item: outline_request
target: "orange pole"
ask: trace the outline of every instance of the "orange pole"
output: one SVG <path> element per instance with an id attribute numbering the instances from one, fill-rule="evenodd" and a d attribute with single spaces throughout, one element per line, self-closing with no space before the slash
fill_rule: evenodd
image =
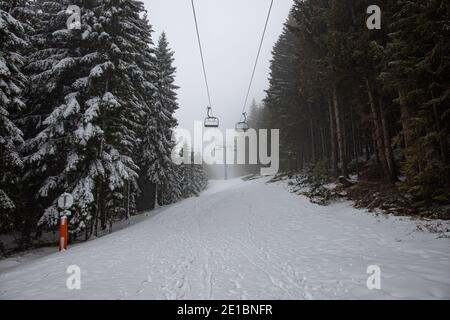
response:
<path id="1" fill-rule="evenodd" d="M 67 248 L 68 229 L 67 222 L 68 224 L 68 220 L 66 216 L 64 216 L 60 219 L 59 238 L 59 251 L 66 250 Z"/>

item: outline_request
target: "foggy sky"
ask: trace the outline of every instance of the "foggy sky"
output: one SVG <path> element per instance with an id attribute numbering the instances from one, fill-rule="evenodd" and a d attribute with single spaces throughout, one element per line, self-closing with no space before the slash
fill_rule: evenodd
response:
<path id="1" fill-rule="evenodd" d="M 212 100 L 214 115 L 220 118 L 222 128 L 233 128 L 235 122 L 239 120 L 267 13 L 271 0 L 195 0 L 196 9 Z M 208 103 L 204 82 L 194 22 L 190 0 L 144 0 L 150 21 L 155 31 L 153 38 L 155 44 L 162 31 L 166 32 L 171 47 L 175 52 L 175 64 L 177 68 L 176 83 L 180 88 L 178 92 L 179 109 L 175 115 L 179 122 L 179 127 L 191 130 L 195 120 L 203 121 Z M 264 91 L 268 86 L 268 79 L 272 47 L 280 34 L 293 0 L 275 0 L 249 99 L 249 104 L 254 97 L 258 103 L 265 97 Z"/>

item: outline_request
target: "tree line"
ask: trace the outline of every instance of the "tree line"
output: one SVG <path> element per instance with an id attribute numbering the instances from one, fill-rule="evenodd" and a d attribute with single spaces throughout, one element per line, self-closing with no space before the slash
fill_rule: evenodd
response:
<path id="1" fill-rule="evenodd" d="M 443 0 L 379 0 L 375 1 L 329 0 L 295 0 L 281 35 L 273 48 L 273 58 L 271 62 L 270 85 L 261 108 L 252 108 L 250 123 L 259 128 L 280 128 L 281 166 L 285 171 L 300 169 L 312 164 L 325 164 L 330 175 L 347 177 L 357 174 L 360 180 L 393 185 L 413 203 L 419 206 L 448 205 L 450 201 L 450 159 L 449 155 L 450 93 L 450 19 L 450 2 Z M 381 7 L 381 29 L 369 30 L 366 24 L 367 9 L 371 4 Z"/>
<path id="2" fill-rule="evenodd" d="M 128 218 L 140 209 L 149 209 L 197 194 L 205 187 L 206 177 L 202 166 L 174 165 L 170 159 L 173 147 L 172 132 L 177 123 L 174 113 L 178 106 L 176 92 L 174 58 L 165 34 L 161 35 L 157 44 L 153 44 L 151 27 L 142 1 L 98 0 L 49 1 L 45 0 L 0 0 L 0 232 L 17 232 L 24 245 L 30 243 L 32 235 L 58 224 L 57 198 L 64 192 L 72 193 L 75 201 L 70 227 L 72 236 L 82 236 L 87 239 L 102 229 L 111 229 L 114 221 Z M 72 13 L 66 10 L 71 5 L 77 5 L 81 11 L 79 28 L 68 28 L 67 21 Z"/>

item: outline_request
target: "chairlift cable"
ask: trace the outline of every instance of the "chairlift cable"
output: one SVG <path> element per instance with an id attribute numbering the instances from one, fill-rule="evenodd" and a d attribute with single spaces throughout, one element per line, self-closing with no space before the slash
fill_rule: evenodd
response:
<path id="1" fill-rule="evenodd" d="M 204 77 L 207 93 L 209 103 L 209 107 L 212 108 L 212 105 L 211 98 L 207 76 L 204 59 L 203 53 L 200 36 L 198 24 L 195 7 L 194 2 L 194 0 L 191 0 L 192 7 L 196 30 L 198 42 L 200 53 Z"/>
<path id="2" fill-rule="evenodd" d="M 271 13 L 273 5 L 274 0 L 271 0 L 271 1 L 264 28 L 258 51 L 255 62 L 252 74 L 248 88 L 246 96 L 241 115 L 241 119 L 245 112 L 247 105 L 248 100 L 255 74 L 257 66 L 261 51 L 265 36 L 267 28 Z"/>

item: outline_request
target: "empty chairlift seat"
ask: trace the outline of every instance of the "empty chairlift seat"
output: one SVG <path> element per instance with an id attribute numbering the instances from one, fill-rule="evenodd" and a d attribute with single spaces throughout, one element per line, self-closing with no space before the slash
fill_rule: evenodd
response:
<path id="1" fill-rule="evenodd" d="M 237 123 L 236 122 L 235 129 L 236 131 L 241 132 L 247 132 L 245 131 L 249 130 L 249 126 L 247 122 L 247 119 L 245 111 L 242 115 L 243 115 L 244 120 Z"/>
<path id="2" fill-rule="evenodd" d="M 238 122 L 237 124 L 236 122 L 235 130 L 240 132 L 244 132 L 248 130 L 249 130 L 249 124 L 248 126 L 247 122 Z"/>
<path id="3" fill-rule="evenodd" d="M 219 120 L 218 118 L 211 115 L 211 107 L 207 107 L 207 116 L 204 121 L 204 127 L 209 128 L 215 128 L 219 127 Z"/>

